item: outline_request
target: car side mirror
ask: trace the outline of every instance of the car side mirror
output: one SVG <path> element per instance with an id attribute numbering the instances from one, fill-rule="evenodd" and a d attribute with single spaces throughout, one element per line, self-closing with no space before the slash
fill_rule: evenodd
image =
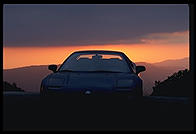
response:
<path id="1" fill-rule="evenodd" d="M 51 64 L 53 65 L 49 65 L 48 68 L 50 70 L 54 72 L 54 73 L 58 71 L 56 71 L 57 69 L 57 65 Z"/>
<path id="2" fill-rule="evenodd" d="M 140 74 L 138 73 L 142 72 L 146 70 L 145 66 L 136 66 L 136 74 Z"/>

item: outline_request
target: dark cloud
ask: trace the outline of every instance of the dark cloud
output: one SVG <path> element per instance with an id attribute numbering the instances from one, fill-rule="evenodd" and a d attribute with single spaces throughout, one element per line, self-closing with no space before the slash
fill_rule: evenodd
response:
<path id="1" fill-rule="evenodd" d="M 101 44 L 118 44 L 119 42 L 134 43 L 140 42 L 139 38 L 150 33 L 172 32 L 188 30 L 189 18 L 188 5 L 147 5 L 98 5 L 25 5 L 13 5 L 9 4 L 4 6 L 3 11 L 3 42 L 5 46 L 41 46 L 64 45 L 78 45 Z"/>

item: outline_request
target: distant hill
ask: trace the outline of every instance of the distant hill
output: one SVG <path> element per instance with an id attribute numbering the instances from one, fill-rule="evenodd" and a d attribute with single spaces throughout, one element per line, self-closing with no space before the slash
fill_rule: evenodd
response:
<path id="1" fill-rule="evenodd" d="M 39 90 L 41 82 L 42 79 L 49 74 L 52 73 L 49 69 L 48 71 L 48 65 L 42 65 L 38 66 L 30 66 L 18 68 L 10 69 L 3 70 L 3 80 L 11 83 L 15 82 L 18 86 L 27 91 L 35 92 L 39 92 Z M 166 63 L 170 63 L 171 60 L 169 60 L 153 64 L 148 63 L 144 62 L 136 62 L 136 65 L 143 65 L 146 67 L 146 71 L 141 73 L 140 75 L 143 80 L 144 84 L 144 95 L 150 95 L 152 92 L 152 87 L 154 86 L 154 82 L 157 80 L 161 80 L 160 81 L 165 79 L 176 71 L 186 69 L 188 66 L 188 59 L 187 57 L 185 61 L 183 58 L 183 66 L 180 64 L 177 64 L 178 63 L 179 63 L 179 60 L 176 60 L 176 62 L 176 64 L 174 64 L 175 60 L 172 60 L 172 63 L 167 65 L 166 67 Z"/>
<path id="2" fill-rule="evenodd" d="M 186 58 L 173 60 L 166 60 L 161 62 L 153 63 L 154 65 L 164 67 L 169 67 L 167 66 L 176 67 L 188 68 L 189 66 L 189 59 L 187 56 Z"/>
<path id="3" fill-rule="evenodd" d="M 39 66 L 30 66 L 18 68 L 10 69 L 3 70 L 3 80 L 11 83 L 15 82 L 18 86 L 27 91 L 35 92 L 39 92 L 40 84 L 41 84 L 41 80 L 47 75 L 51 73 L 50 69 L 49 71 L 48 69 L 48 65 L 41 65 Z"/>

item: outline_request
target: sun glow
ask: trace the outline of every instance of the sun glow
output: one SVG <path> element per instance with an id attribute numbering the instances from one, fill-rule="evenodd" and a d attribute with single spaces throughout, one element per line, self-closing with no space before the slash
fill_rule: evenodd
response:
<path id="1" fill-rule="evenodd" d="M 35 65 L 61 64 L 71 53 L 75 51 L 86 50 L 107 50 L 120 51 L 125 53 L 132 61 L 137 62 L 148 62 L 150 63 L 162 61 L 168 59 L 177 59 L 187 57 L 189 56 L 189 49 L 188 45 L 161 45 L 149 44 L 151 45 L 143 44 L 139 44 L 123 45 L 125 44 L 115 45 L 109 44 L 107 45 L 100 45 L 78 46 L 68 46 L 46 47 L 4 47 L 3 50 L 3 69 L 7 69 L 26 66 Z"/>

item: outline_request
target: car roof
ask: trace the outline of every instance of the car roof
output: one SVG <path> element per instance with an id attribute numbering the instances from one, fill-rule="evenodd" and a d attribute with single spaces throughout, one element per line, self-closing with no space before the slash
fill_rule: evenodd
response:
<path id="1" fill-rule="evenodd" d="M 73 53 L 91 53 L 89 54 L 94 53 L 110 54 L 118 54 L 122 55 L 123 54 L 124 56 L 124 53 L 119 51 L 115 51 L 105 50 L 86 50 L 82 51 L 76 51 Z"/>

